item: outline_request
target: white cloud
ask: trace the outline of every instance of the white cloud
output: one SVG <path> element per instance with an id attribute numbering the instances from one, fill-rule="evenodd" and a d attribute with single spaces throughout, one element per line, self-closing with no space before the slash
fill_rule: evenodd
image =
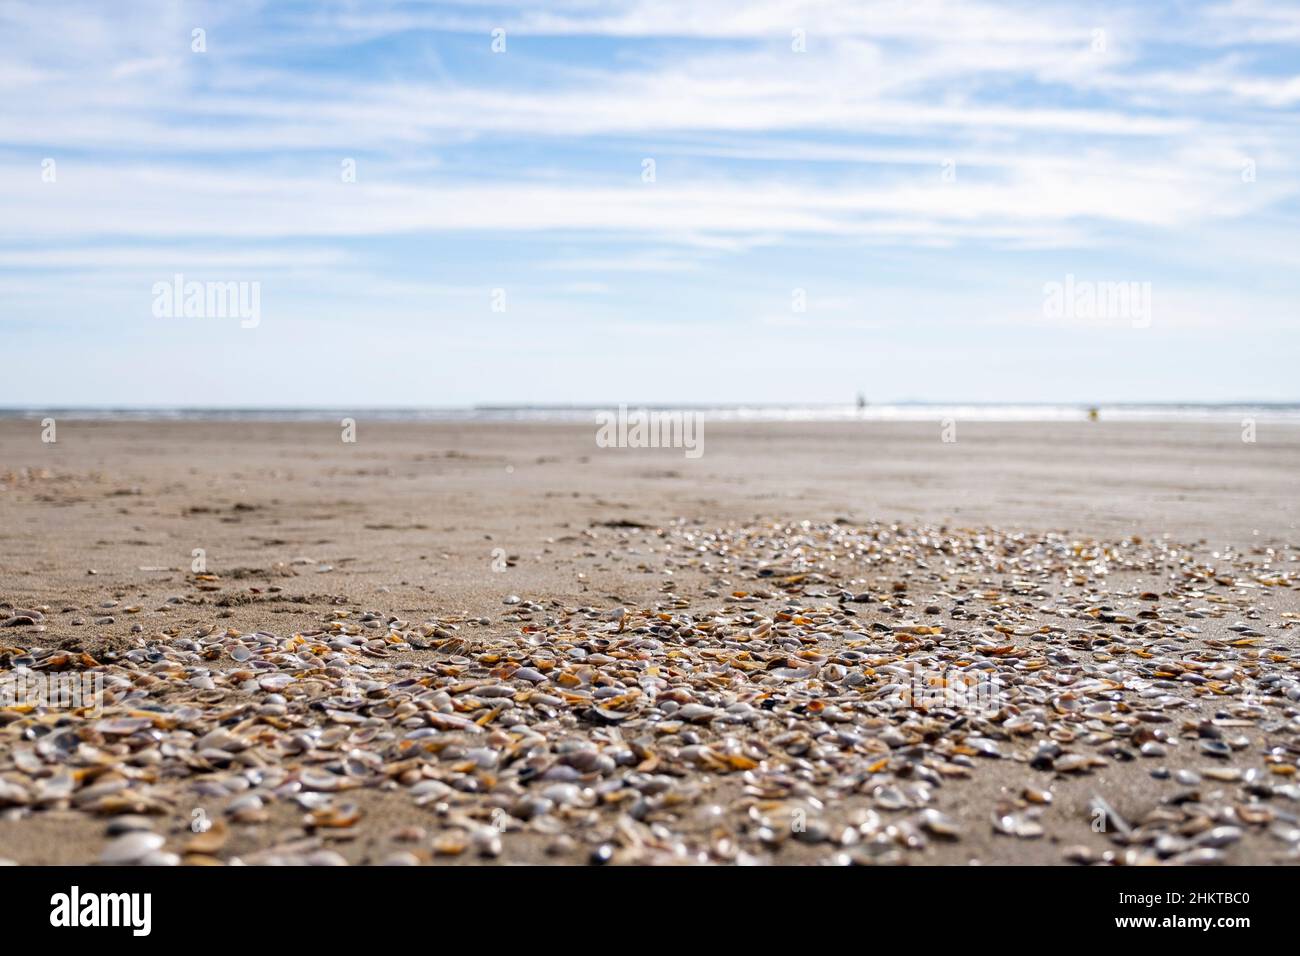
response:
<path id="1" fill-rule="evenodd" d="M 66 319 L 111 292 L 135 312 L 140 278 L 168 268 L 272 276 L 304 300 L 278 307 L 327 317 L 378 315 L 383 323 L 479 313 L 484 273 L 555 274 L 511 298 L 560 323 L 617 310 L 624 285 L 647 290 L 743 286 L 820 254 L 842 272 L 816 314 L 794 319 L 741 303 L 751 328 L 794 339 L 806 332 L 869 336 L 881 320 L 865 268 L 878 262 L 942 263 L 911 282 L 944 287 L 964 263 L 987 264 L 984 286 L 931 310 L 971 324 L 1016 321 L 1023 303 L 996 293 L 1071 257 L 1128 256 L 1154 276 L 1207 273 L 1204 286 L 1163 282 L 1160 295 L 1181 328 L 1280 323 L 1292 312 L 1297 199 L 1299 10 L 1261 1 L 1190 5 L 939 2 L 834 3 L 776 0 L 721 5 L 688 0 L 556 0 L 499 4 L 395 2 L 280 4 L 70 3 L 55 17 L 44 4 L 0 1 L 0 289 Z M 684 328 L 720 314 L 665 292 Z M 493 57 L 487 31 L 505 26 L 510 52 Z M 924 323 L 926 310 L 898 291 L 899 313 Z M 628 328 L 661 328 L 662 319 L 618 314 Z M 207 29 L 208 53 L 189 52 L 193 27 Z M 341 159 L 357 159 L 358 183 L 340 182 Z M 656 182 L 640 182 L 642 158 L 657 159 Z M 41 181 L 43 158 L 57 160 L 57 182 Z M 807 53 L 790 50 L 793 29 L 806 31 Z M 945 161 L 955 161 L 956 181 L 942 179 Z"/>

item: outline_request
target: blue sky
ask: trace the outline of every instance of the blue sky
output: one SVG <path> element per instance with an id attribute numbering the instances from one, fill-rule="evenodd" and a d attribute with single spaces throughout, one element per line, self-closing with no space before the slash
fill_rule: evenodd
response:
<path id="1" fill-rule="evenodd" d="M 553 0 L 547 3 L 0 3 L 0 405 L 435 406 L 485 403 L 838 402 L 863 392 L 874 401 L 1300 401 L 1300 5 L 1266 2 L 1108 4 L 651 0 Z M 186 281 L 258 283 L 261 307 L 255 328 L 229 316 L 158 317 L 153 288 L 181 273 Z M 1046 315 L 1044 286 L 1070 276 L 1083 283 L 1150 283 L 1151 321 Z"/>

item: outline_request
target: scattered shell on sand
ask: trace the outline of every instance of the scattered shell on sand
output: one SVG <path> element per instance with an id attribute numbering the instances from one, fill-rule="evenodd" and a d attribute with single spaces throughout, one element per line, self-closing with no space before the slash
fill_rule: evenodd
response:
<path id="1" fill-rule="evenodd" d="M 491 629 L 480 624 L 483 609 L 416 622 L 342 605 L 312 630 L 281 635 L 215 626 L 169 629 L 101 659 L 36 646 L 12 620 L 33 615 L 9 608 L 0 664 L 17 675 L 71 669 L 103 678 L 103 711 L 0 707 L 0 812 L 12 817 L 60 810 L 111 819 L 102 863 L 174 862 L 163 837 L 205 807 L 216 825 L 175 841 L 188 862 L 216 862 L 244 828 L 262 828 L 261 847 L 242 862 L 339 865 L 371 794 L 398 794 L 428 822 L 366 860 L 401 865 L 437 860 L 508 858 L 515 834 L 531 834 L 563 859 L 602 863 L 809 861 L 902 864 L 981 833 L 1033 841 L 1048 832 L 1070 845 L 1061 856 L 1078 863 L 1220 863 L 1244 840 L 1264 840 L 1280 858 L 1297 860 L 1300 672 L 1292 645 L 1300 617 L 1276 613 L 1268 596 L 1296 588 L 1295 553 L 1209 554 L 1163 540 L 1082 541 L 1063 534 L 808 522 L 720 528 L 680 521 L 664 528 L 593 528 L 578 545 L 675 575 L 648 607 L 620 597 L 614 609 L 511 595 Z M 1138 806 L 1095 791 L 1107 769 L 1137 762 L 1151 789 Z M 987 773 L 1008 781 L 997 806 L 970 807 L 962 788 Z M 1153 757 L 1195 761 L 1199 771 L 1148 772 Z M 269 834 L 268 820 L 295 821 L 299 830 Z M 699 597 L 687 594 L 688 570 L 705 582 Z"/>

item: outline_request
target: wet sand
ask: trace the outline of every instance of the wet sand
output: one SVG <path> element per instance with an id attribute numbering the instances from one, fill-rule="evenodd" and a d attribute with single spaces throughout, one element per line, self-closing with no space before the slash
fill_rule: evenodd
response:
<path id="1" fill-rule="evenodd" d="M 542 607 L 652 609 L 665 598 L 665 582 L 685 605 L 717 611 L 728 603 L 715 562 L 673 564 L 685 540 L 655 534 L 676 522 L 739 530 L 773 525 L 934 527 L 974 540 L 972 528 L 1106 540 L 1189 544 L 1208 563 L 1230 547 L 1242 562 L 1296 574 L 1300 540 L 1300 428 L 1260 423 L 1257 443 L 1243 443 L 1237 424 L 960 424 L 956 443 L 943 443 L 939 424 L 706 425 L 703 456 L 692 461 L 681 450 L 598 448 L 593 425 L 375 424 L 360 417 L 354 444 L 332 423 L 58 422 L 57 443 L 43 444 L 38 421 L 0 421 L 0 601 L 12 608 L 46 608 L 40 628 L 15 626 L 0 633 L 0 646 L 84 651 L 96 659 L 209 626 L 284 636 L 316 630 L 341 608 L 416 621 L 486 619 L 475 631 L 495 647 L 521 646 L 521 625 L 504 601 L 513 595 Z M 1115 760 L 1084 774 L 1046 774 L 1017 759 L 974 760 L 969 774 L 934 788 L 933 803 L 962 829 L 960 840 L 934 838 L 903 855 L 909 862 L 1060 863 L 1067 843 L 1117 853 L 1115 843 L 1090 827 L 1089 799 L 1101 794 L 1130 822 L 1156 810 L 1180 785 L 1150 777 L 1152 767 L 1204 768 L 1194 734 L 1160 759 Z M 392 836 L 404 826 L 424 829 L 408 849 L 419 861 L 474 862 L 475 852 L 437 855 L 430 845 L 447 826 L 444 812 L 392 789 L 352 791 L 363 818 L 340 834 L 303 829 L 304 808 L 277 803 L 264 822 L 235 825 L 217 857 L 249 859 L 268 847 L 313 838 L 349 862 L 376 862 L 403 848 Z M 47 807 L 0 810 L 0 857 L 23 863 L 94 862 L 105 845 L 105 821 L 54 803 Z M 1297 652 L 1297 583 L 1289 576 L 1281 587 L 1219 587 L 1233 613 L 1197 622 L 1205 637 L 1231 639 L 1230 625 L 1247 617 L 1278 646 Z M 708 808 L 746 799 L 742 773 L 698 769 L 705 797 L 670 825 L 682 861 L 708 858 Z M 585 862 L 594 849 L 576 828 L 571 845 L 554 833 L 512 825 L 502 834 L 500 862 Z M 1023 840 L 993 832 L 992 807 L 1028 786 L 1053 789 L 1055 800 L 1042 812 L 1043 837 Z M 1273 730 L 1243 729 L 1252 739 L 1226 763 L 1259 770 L 1265 745 L 1296 740 L 1300 727 L 1283 702 L 1272 708 Z M 1258 825 L 1223 850 L 1229 863 L 1294 860 L 1288 844 Z M 915 606 L 878 613 L 879 599 L 856 607 L 860 626 L 909 619 L 931 602 L 952 609 L 943 587 L 924 581 L 908 593 Z M 817 840 L 783 839 L 771 847 L 747 847 L 762 862 L 823 862 L 846 850 Z M 156 816 L 156 827 L 178 851 L 196 803 L 189 799 Z M 881 569 L 863 563 L 806 600 L 834 605 L 835 588 L 857 579 L 870 591 Z M 832 830 L 873 805 L 865 795 L 826 812 Z M 1159 574 L 1136 572 L 1122 582 L 1127 594 L 1169 587 Z M 675 857 L 671 838 L 660 848 L 628 861 L 661 862 Z M 1266 802 L 1284 815 L 1300 812 L 1300 803 L 1276 796 Z M 444 652 L 417 649 L 403 653 L 420 667 Z M 203 581 L 191 570 L 197 548 L 213 581 Z M 772 615 L 782 604 L 776 596 L 747 608 Z M 1214 702 L 1196 701 L 1190 711 L 1210 719 Z M 0 748 L 16 747 L 12 722 L 0 740 Z M 732 573 L 726 586 L 755 589 Z M 0 749 L 0 777 L 11 763 Z"/>

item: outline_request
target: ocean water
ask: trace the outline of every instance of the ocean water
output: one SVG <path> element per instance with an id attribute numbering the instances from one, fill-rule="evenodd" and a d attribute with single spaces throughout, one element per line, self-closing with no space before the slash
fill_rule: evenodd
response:
<path id="1" fill-rule="evenodd" d="M 730 422 L 943 421 L 1031 422 L 1086 421 L 1093 406 L 1101 421 L 1164 422 L 1189 421 L 1238 422 L 1248 418 L 1261 422 L 1300 422 L 1300 403 L 1150 404 L 1044 404 L 978 403 L 951 404 L 921 403 L 870 404 L 861 409 L 853 404 L 752 405 L 625 405 L 628 412 L 644 410 L 699 413 L 705 421 Z M 619 405 L 582 406 L 491 406 L 426 408 L 0 408 L 0 418 L 129 421 L 183 420 L 206 421 L 336 421 L 347 416 L 371 421 L 488 422 L 560 422 L 595 421 L 598 413 L 618 412 Z"/>

